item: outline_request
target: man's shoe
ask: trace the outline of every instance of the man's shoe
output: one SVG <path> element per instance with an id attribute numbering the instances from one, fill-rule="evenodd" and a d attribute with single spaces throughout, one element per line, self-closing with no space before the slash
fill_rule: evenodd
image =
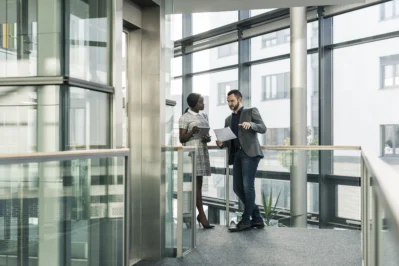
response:
<path id="1" fill-rule="evenodd" d="M 251 226 L 252 228 L 263 229 L 265 226 L 263 219 L 254 219 L 252 220 L 251 221 Z"/>
<path id="2" fill-rule="evenodd" d="M 229 231 L 232 232 L 237 232 L 242 231 L 249 230 L 251 229 L 251 225 L 250 221 L 245 222 L 241 221 L 235 226 L 237 227 L 233 227 L 229 228 Z"/>

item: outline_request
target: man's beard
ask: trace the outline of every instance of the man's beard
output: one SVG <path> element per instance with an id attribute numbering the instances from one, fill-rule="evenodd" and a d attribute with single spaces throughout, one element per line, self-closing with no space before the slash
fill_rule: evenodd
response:
<path id="1" fill-rule="evenodd" d="M 230 110 L 237 111 L 240 105 L 240 103 L 236 103 L 238 104 L 230 108 L 232 109 Z"/>

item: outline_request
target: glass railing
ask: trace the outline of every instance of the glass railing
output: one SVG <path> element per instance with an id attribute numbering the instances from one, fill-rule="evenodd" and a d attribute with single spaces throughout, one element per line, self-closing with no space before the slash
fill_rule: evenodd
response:
<path id="1" fill-rule="evenodd" d="M 360 162 L 361 154 L 359 146 L 262 146 L 265 157 L 260 161 L 255 181 L 256 201 L 263 212 L 263 195 L 269 200 L 272 195 L 272 207 L 276 206 L 275 217 L 279 226 L 291 226 L 291 179 L 296 177 L 292 174 L 298 170 L 295 160 L 301 152 L 306 160 L 303 171 L 307 176 L 307 219 L 309 227 L 332 228 L 341 228 L 360 229 L 361 194 L 360 185 Z M 226 151 L 210 145 L 209 149 L 212 171 L 212 177 L 204 177 L 204 184 L 203 195 L 205 199 L 207 213 L 212 223 L 228 226 L 237 222 L 236 214 L 240 212 L 239 200 L 232 189 L 232 165 L 228 171 L 228 179 L 226 172 Z M 320 196 L 320 188 L 323 192 L 324 196 Z"/>
<path id="2" fill-rule="evenodd" d="M 162 155 L 166 169 L 165 188 L 165 208 L 166 212 L 165 217 L 165 248 L 167 256 L 174 256 L 181 257 L 189 253 L 195 247 L 196 239 L 196 192 L 195 164 L 194 164 L 196 153 L 194 147 L 182 147 L 164 147 L 162 150 Z"/>
<path id="3" fill-rule="evenodd" d="M 108 265 L 126 265 L 124 257 L 125 239 L 125 191 L 127 172 L 127 164 L 128 149 L 121 150 L 101 150 L 48 153 L 38 153 L 10 156 L 0 156 L 0 265 Z"/>
<path id="4" fill-rule="evenodd" d="M 398 191 L 399 187 L 399 173 L 393 167 L 377 157 L 370 154 L 363 150 L 362 153 L 362 217 L 362 245 L 363 265 L 371 266 L 388 265 L 399 265 L 399 195 Z"/>

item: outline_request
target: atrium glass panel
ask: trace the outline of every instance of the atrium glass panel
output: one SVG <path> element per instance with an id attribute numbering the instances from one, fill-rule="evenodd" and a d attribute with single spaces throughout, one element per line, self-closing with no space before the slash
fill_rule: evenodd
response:
<path id="1" fill-rule="evenodd" d="M 172 17 L 171 37 L 172 40 L 174 41 L 182 39 L 182 15 L 180 14 L 174 14 L 170 17 Z"/>
<path id="2" fill-rule="evenodd" d="M 20 1 L 0 1 L 0 77 L 52 76 L 60 74 L 60 45 L 61 31 L 60 24 L 62 19 L 58 1 L 42 0 L 22 0 Z"/>
<path id="3" fill-rule="evenodd" d="M 178 57 L 174 57 L 172 60 L 172 77 L 181 76 L 182 74 L 182 56 Z"/>
<path id="4" fill-rule="evenodd" d="M 48 151 L 59 151 L 59 86 L 26 86 L 24 87 L 0 87 L 0 154 L 23 153 L 34 152 L 47 150 Z"/>
<path id="5" fill-rule="evenodd" d="M 109 136 L 110 132 L 110 109 L 109 94 L 73 87 L 69 89 L 70 104 L 69 111 L 70 120 L 69 127 L 69 150 L 92 149 L 100 149 L 109 148 L 110 144 Z"/>
<path id="6" fill-rule="evenodd" d="M 253 65 L 251 68 L 251 106 L 258 108 L 268 129 L 266 134 L 258 136 L 262 145 L 289 145 L 290 115 L 290 60 L 286 59 L 264 64 Z M 308 145 L 318 145 L 318 109 L 319 95 L 318 72 L 318 54 L 309 54 L 307 64 L 307 99 L 308 141 Z M 312 164 L 312 168 L 311 172 L 318 173 L 318 163 L 316 158 Z M 270 152 L 277 156 L 276 150 Z"/>
<path id="7" fill-rule="evenodd" d="M 70 5 L 70 41 L 69 45 L 70 53 L 70 76 L 74 78 L 105 84 L 109 84 L 109 78 L 110 64 L 109 60 L 110 46 L 108 39 L 110 32 L 109 14 L 111 9 L 110 0 L 100 0 L 96 1 L 92 0 L 68 0 Z"/>
<path id="8" fill-rule="evenodd" d="M 171 99 L 175 101 L 176 101 L 176 105 L 173 109 L 174 113 L 173 118 L 174 119 L 173 126 L 172 141 L 172 145 L 179 145 L 181 144 L 179 138 L 179 120 L 183 112 L 182 108 L 182 100 L 186 102 L 186 99 L 182 99 L 182 79 L 180 78 L 178 79 L 172 79 L 171 84 Z"/>
<path id="9" fill-rule="evenodd" d="M 238 43 L 236 42 L 214 48 L 209 49 L 193 53 L 193 72 L 198 72 L 216 68 L 232 65 L 238 64 Z"/>
<path id="10" fill-rule="evenodd" d="M 291 36 L 290 29 L 288 28 L 276 32 L 272 32 L 261 36 L 255 37 L 251 39 L 251 60 L 255 60 L 277 56 L 290 53 L 290 40 Z M 313 21 L 315 22 L 308 23 L 307 26 L 308 49 L 318 47 L 318 21 Z"/>
<path id="11" fill-rule="evenodd" d="M 124 220 L 125 162 L 124 157 L 110 157 L 102 159 L 79 159 L 63 161 L 38 162 L 29 162 L 18 164 L 0 164 L 0 188 L 2 195 L 0 202 L 0 237 L 1 247 L 0 251 L 1 265 L 98 265 L 123 266 L 124 228 Z M 92 184 L 92 179 L 100 176 L 107 181 L 100 185 Z M 26 263 L 17 264 L 17 259 Z"/>
<path id="12" fill-rule="evenodd" d="M 193 78 L 193 91 L 200 94 L 204 97 L 205 107 L 204 113 L 208 114 L 211 129 L 225 128 L 224 127 L 225 118 L 231 114 L 231 110 L 229 108 L 227 104 L 224 100 L 227 96 L 228 92 L 233 89 L 237 89 L 238 79 L 238 69 L 233 69 L 231 70 L 225 71 L 200 75 L 195 75 Z M 211 130 L 212 141 L 211 144 L 213 145 L 215 138 L 213 131 Z M 224 90 L 221 93 L 220 90 Z M 223 102 L 223 104 L 219 103 Z"/>
<path id="13" fill-rule="evenodd" d="M 397 31 L 399 30 L 399 25 L 398 21 L 399 15 L 399 1 L 396 0 L 377 5 L 340 15 L 333 18 L 334 27 L 333 28 L 333 42 L 338 43 L 371 36 Z"/>
<path id="14" fill-rule="evenodd" d="M 195 35 L 204 32 L 238 21 L 238 12 L 236 11 L 229 11 L 225 12 L 216 12 L 200 13 L 196 13 L 192 14 L 193 24 L 193 35 Z"/>
<path id="15" fill-rule="evenodd" d="M 368 43 L 334 50 L 333 53 L 333 88 L 334 94 L 333 99 L 334 105 L 333 110 L 334 124 L 333 141 L 334 145 L 357 145 L 374 154 L 381 155 L 382 143 L 381 125 L 398 124 L 399 105 L 396 103 L 399 98 L 399 87 L 384 86 L 393 82 L 391 78 L 393 74 L 383 74 L 383 70 L 389 73 L 392 67 L 384 68 L 385 59 L 388 57 L 392 59 L 399 54 L 399 38 L 394 38 L 381 41 Z M 396 158 L 392 160 L 387 160 L 388 163 L 394 166 L 399 162 Z M 334 156 L 353 156 L 344 153 L 340 154 L 337 150 Z M 392 61 L 388 64 L 396 66 L 396 62 Z M 359 170 L 352 175 L 360 176 Z M 349 157 L 344 157 L 346 161 Z"/>

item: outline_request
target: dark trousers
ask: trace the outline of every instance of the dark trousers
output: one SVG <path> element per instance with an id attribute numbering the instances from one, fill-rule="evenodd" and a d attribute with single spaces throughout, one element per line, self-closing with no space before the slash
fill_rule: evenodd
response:
<path id="1" fill-rule="evenodd" d="M 255 177 L 258 166 L 259 165 L 260 157 L 251 157 L 246 154 L 243 150 L 239 149 L 235 154 L 234 158 L 233 171 L 233 189 L 236 194 L 243 203 L 245 207 L 244 212 L 242 216 L 243 222 L 249 222 L 252 215 L 252 219 L 262 219 L 258 208 L 255 202 Z"/>

